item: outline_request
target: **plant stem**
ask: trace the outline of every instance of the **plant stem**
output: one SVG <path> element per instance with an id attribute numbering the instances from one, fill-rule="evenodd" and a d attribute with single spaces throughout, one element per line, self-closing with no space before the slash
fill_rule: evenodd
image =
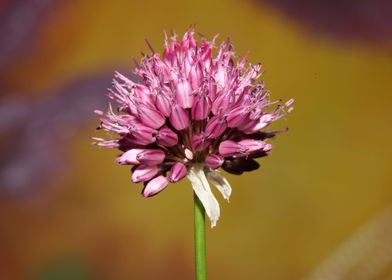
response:
<path id="1" fill-rule="evenodd" d="M 195 260 L 196 276 L 196 280 L 206 280 L 206 245 L 205 222 L 205 210 L 203 206 L 195 192 L 194 195 L 194 228 Z"/>

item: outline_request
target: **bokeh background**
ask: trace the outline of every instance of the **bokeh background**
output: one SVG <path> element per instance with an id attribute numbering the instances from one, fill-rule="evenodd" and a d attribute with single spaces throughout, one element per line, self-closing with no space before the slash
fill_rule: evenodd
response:
<path id="1" fill-rule="evenodd" d="M 273 128 L 290 128 L 289 132 L 274 140 L 274 150 L 271 156 L 260 161 L 262 169 L 239 177 L 227 175 L 234 189 L 230 205 L 221 200 L 222 214 L 217 227 L 207 231 L 209 279 L 321 279 L 392 279 L 392 133 L 391 129 L 392 21 L 392 2 L 388 0 L 317 0 L 298 0 L 130 1 L 0 0 L 0 280 L 52 280 L 193 279 L 193 217 L 192 190 L 186 181 L 171 186 L 158 196 L 148 199 L 140 197 L 141 186 L 131 183 L 129 168 L 115 165 L 116 151 L 99 149 L 90 145 L 98 121 L 92 112 L 96 108 L 105 108 L 105 89 L 110 86 L 113 70 L 120 70 L 132 76 L 131 56 L 140 57 L 140 51 L 148 51 L 143 38 L 147 37 L 156 50 L 161 50 L 164 30 L 183 33 L 190 24 L 196 24 L 197 31 L 210 38 L 219 32 L 221 41 L 230 35 L 239 54 L 250 50 L 250 61 L 262 62 L 265 72 L 264 79 L 274 98 L 296 98 L 295 111 Z"/>

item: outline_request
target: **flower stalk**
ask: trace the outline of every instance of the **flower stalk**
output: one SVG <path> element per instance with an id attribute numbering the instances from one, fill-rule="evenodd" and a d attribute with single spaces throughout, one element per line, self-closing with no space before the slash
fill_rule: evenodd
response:
<path id="1" fill-rule="evenodd" d="M 195 264 L 196 280 L 206 280 L 206 243 L 205 222 L 205 211 L 203 206 L 200 200 L 194 191 L 194 230 Z"/>
<path id="2" fill-rule="evenodd" d="M 152 53 L 144 55 L 133 72 L 141 79 L 133 81 L 116 71 L 112 86 L 108 91 L 108 97 L 112 100 L 114 108 L 110 102 L 106 112 L 95 110 L 96 114 L 100 116 L 100 124 L 99 128 L 114 135 L 108 139 L 93 136 L 94 144 L 100 147 L 119 149 L 122 153 L 116 160 L 118 164 L 132 166 L 132 182 L 145 184 L 141 194 L 146 198 L 155 196 L 171 184 L 186 178 L 190 181 L 194 192 L 194 223 L 196 280 L 206 280 L 206 248 L 205 215 L 210 219 L 211 227 L 215 227 L 220 215 L 220 206 L 211 189 L 210 183 L 219 191 L 225 200 L 229 201 L 232 189 L 228 181 L 219 170 L 221 168 L 227 172 L 237 175 L 255 170 L 260 166 L 256 159 L 269 155 L 272 147 L 268 140 L 276 135 L 279 131 L 265 131 L 266 126 L 280 119 L 293 110 L 293 98 L 286 102 L 269 100 L 270 94 L 260 79 L 262 72 L 261 65 L 247 63 L 247 55 L 241 59 L 236 56 L 230 39 L 216 46 L 216 36 L 210 41 L 203 37 L 198 41 L 194 36 L 195 32 L 193 26 L 180 38 L 175 34 L 165 38 L 163 54 L 156 53 L 148 42 L 147 43 Z"/>

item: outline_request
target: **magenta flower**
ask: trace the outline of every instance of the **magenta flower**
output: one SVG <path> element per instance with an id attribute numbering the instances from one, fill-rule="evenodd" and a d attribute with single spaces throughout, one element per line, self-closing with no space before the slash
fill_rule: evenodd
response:
<path id="1" fill-rule="evenodd" d="M 259 165 L 254 159 L 267 156 L 272 147 L 265 139 L 275 136 L 276 132 L 263 132 L 259 131 L 292 110 L 293 99 L 281 105 L 280 101 L 270 102 L 269 94 L 261 81 L 257 81 L 261 75 L 261 65 L 247 64 L 246 57 L 237 60 L 230 41 L 224 42 L 218 47 L 216 56 L 213 55 L 216 36 L 211 42 L 202 37 L 200 42 L 196 42 L 193 29 L 190 29 L 179 42 L 176 36 L 172 36 L 170 41 L 166 38 L 162 57 L 151 48 L 152 55 L 145 55 L 134 72 L 142 78 L 142 82 L 135 82 L 116 72 L 112 87 L 107 95 L 117 103 L 116 114 L 110 104 L 107 113 L 96 111 L 101 117 L 100 129 L 119 135 L 116 139 L 106 140 L 94 137 L 96 146 L 119 149 L 124 153 L 117 158 L 118 164 L 133 165 L 131 181 L 144 183 L 143 196 L 148 197 L 158 194 L 171 183 L 175 183 L 186 177 L 191 181 L 194 191 L 202 203 L 211 221 L 211 225 L 215 226 L 220 214 L 219 204 L 211 191 L 208 181 L 215 185 L 225 199 L 229 199 L 231 192 L 231 186 L 217 169 L 221 168 L 230 173 L 239 174 L 257 169 Z M 272 104 L 277 104 L 275 108 L 270 109 Z"/>

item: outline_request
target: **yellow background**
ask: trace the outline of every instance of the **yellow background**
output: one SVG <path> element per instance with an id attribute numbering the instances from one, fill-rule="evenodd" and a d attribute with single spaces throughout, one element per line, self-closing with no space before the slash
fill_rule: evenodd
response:
<path id="1" fill-rule="evenodd" d="M 390 48 L 362 42 L 344 41 L 308 32 L 300 25 L 267 6 L 250 1 L 229 0 L 205 1 L 96 1 L 78 0 L 60 4 L 40 32 L 38 43 L 28 57 L 21 58 L 8 69 L 1 82 L 9 92 L 28 92 L 38 98 L 41 92 L 54 88 L 81 75 L 103 69 L 115 70 L 133 67 L 130 58 L 148 50 L 143 38 L 147 37 L 156 50 L 162 50 L 163 31 L 173 29 L 182 34 L 190 24 L 196 23 L 197 30 L 209 38 L 220 32 L 220 40 L 231 37 L 237 52 L 240 56 L 250 49 L 250 62 L 262 62 L 265 72 L 264 79 L 273 99 L 296 98 L 294 111 L 273 128 L 290 128 L 289 133 L 273 139 L 274 149 L 272 155 L 260 161 L 262 169 L 239 177 L 227 175 L 234 190 L 229 204 L 220 199 L 222 213 L 217 228 L 207 231 L 209 279 L 320 279 L 314 273 L 326 259 L 341 263 L 349 263 L 338 279 L 386 279 L 392 275 L 391 224 L 383 223 L 379 234 L 354 244 L 354 253 L 339 254 L 339 247 L 354 239 L 368 223 L 377 228 L 380 213 L 391 213 L 392 196 L 391 151 L 391 95 L 392 53 Z M 114 159 L 119 152 L 90 146 L 90 138 L 99 120 L 93 122 L 69 142 L 62 146 L 72 157 L 71 168 L 37 200 L 2 200 L 0 207 L 0 257 L 5 260 L 0 271 L 10 279 L 38 279 L 43 272 L 68 263 L 78 263 L 88 271 L 90 279 L 193 279 L 193 219 L 192 190 L 187 180 L 172 185 L 159 195 L 145 200 L 140 194 L 142 186 L 131 183 L 129 168 L 115 164 Z M 373 267 L 377 274 L 368 274 Z M 377 268 L 383 260 L 387 264 Z M 386 255 L 378 256 L 380 249 Z M 328 268 L 326 274 L 334 272 Z"/>

